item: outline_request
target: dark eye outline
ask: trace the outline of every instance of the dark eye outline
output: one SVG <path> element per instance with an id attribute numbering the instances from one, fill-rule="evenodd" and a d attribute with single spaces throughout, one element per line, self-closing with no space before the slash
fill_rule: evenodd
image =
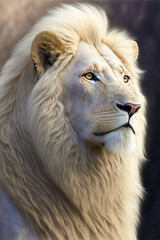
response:
<path id="1" fill-rule="evenodd" d="M 99 80 L 93 72 L 88 72 L 82 75 L 82 78 L 83 76 L 86 80 L 91 81 L 100 81 L 100 78 Z M 86 77 L 87 74 L 91 74 L 92 76 L 92 78 L 90 79 Z"/>
<path id="2" fill-rule="evenodd" d="M 128 83 L 130 80 L 130 76 L 129 76 L 125 74 L 123 77 L 123 79 L 124 83 Z"/>

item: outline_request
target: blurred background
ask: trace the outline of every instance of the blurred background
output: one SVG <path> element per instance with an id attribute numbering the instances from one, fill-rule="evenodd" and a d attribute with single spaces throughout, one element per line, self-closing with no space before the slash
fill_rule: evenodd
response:
<path id="1" fill-rule="evenodd" d="M 146 143 L 146 147 L 147 151 L 146 155 L 148 160 L 145 164 L 142 170 L 142 179 L 146 192 L 145 200 L 143 201 L 141 211 L 141 223 L 139 228 L 138 239 L 141 240 L 160 240 L 160 130 L 160 114 L 159 110 L 160 98 L 160 72 L 160 1 L 148 0 L 127 0 L 129 1 L 114 0 L 106 1 L 108 0 L 83 1 L 79 0 L 78 2 L 88 2 L 100 5 L 107 13 L 111 26 L 113 26 L 128 30 L 138 43 L 140 49 L 139 62 L 140 67 L 146 71 L 142 84 L 143 92 L 148 101 L 148 108 L 147 115 L 148 123 Z M 14 45 L 26 34 L 34 23 L 42 16 L 46 14 L 48 9 L 52 7 L 59 6 L 62 2 L 68 4 L 78 1 L 33 0 L 0 0 L 0 70 L 7 59 L 11 56 Z"/>

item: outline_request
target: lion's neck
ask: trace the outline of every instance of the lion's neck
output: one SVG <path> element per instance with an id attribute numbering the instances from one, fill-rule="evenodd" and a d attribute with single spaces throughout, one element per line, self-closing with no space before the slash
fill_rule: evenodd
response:
<path id="1" fill-rule="evenodd" d="M 120 200 L 118 195 L 123 191 L 119 183 L 123 181 L 123 174 L 126 166 L 122 158 L 118 156 L 113 156 L 106 152 L 105 148 L 99 147 L 95 147 L 86 150 L 86 152 L 79 156 L 77 165 L 74 171 L 71 176 L 69 173 L 68 182 L 72 189 L 66 186 L 64 190 L 74 200 L 75 197 L 75 203 L 82 211 L 87 212 L 100 211 L 104 212 L 107 207 L 111 208 L 114 206 L 116 198 Z M 65 186 L 65 184 L 62 185 Z"/>
<path id="2" fill-rule="evenodd" d="M 132 231 L 129 226 L 136 224 L 137 218 L 137 214 L 134 209 L 136 205 L 137 210 L 138 199 L 137 192 L 139 185 L 138 167 L 136 161 L 133 157 L 127 158 L 123 158 L 117 155 L 114 155 L 106 151 L 105 147 L 91 147 L 82 150 L 78 158 L 77 166 L 64 176 L 65 181 L 62 185 L 62 189 L 72 202 L 80 211 L 83 215 L 87 219 L 97 226 L 97 218 L 100 225 L 99 231 L 105 231 L 105 229 L 109 228 L 111 232 L 117 229 L 124 229 L 124 234 L 123 239 L 125 239 L 125 233 L 128 237 L 128 232 L 129 230 L 133 240 L 134 232 L 132 236 Z M 136 172 L 132 171 L 136 168 Z"/>

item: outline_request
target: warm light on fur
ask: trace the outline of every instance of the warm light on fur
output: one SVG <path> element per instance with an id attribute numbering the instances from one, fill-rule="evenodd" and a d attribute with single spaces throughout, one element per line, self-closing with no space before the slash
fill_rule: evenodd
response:
<path id="1" fill-rule="evenodd" d="M 1 188 L 7 193 L 17 207 L 25 216 L 40 239 L 99 240 L 136 240 L 140 200 L 143 191 L 141 184 L 139 171 L 144 158 L 145 110 L 145 99 L 141 92 L 140 85 L 140 76 L 141 72 L 137 66 L 136 60 L 138 56 L 138 46 L 129 36 L 126 32 L 109 29 L 107 18 L 103 10 L 86 4 L 77 4 L 73 6 L 65 5 L 50 11 L 49 15 L 41 19 L 23 39 L 17 46 L 12 56 L 7 62 L 2 70 L 0 81 L 0 173 Z M 134 104 L 140 104 L 141 108 L 129 119 L 127 112 L 118 108 L 117 104 L 123 105 L 130 102 Z M 89 79 L 92 75 L 84 75 L 89 72 L 93 73 L 96 80 Z M 130 81 L 124 81 L 124 75 L 129 75 Z M 123 127 L 129 120 L 131 127 Z"/>

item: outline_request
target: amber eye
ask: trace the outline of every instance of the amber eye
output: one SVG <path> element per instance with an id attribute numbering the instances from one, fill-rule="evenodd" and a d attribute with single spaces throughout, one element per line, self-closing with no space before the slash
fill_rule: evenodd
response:
<path id="1" fill-rule="evenodd" d="M 96 75 L 91 72 L 89 72 L 82 75 L 85 79 L 92 81 L 101 81 L 95 76 Z"/>
<path id="2" fill-rule="evenodd" d="M 91 73 L 86 73 L 85 75 L 85 79 L 86 78 L 89 80 L 93 79 L 93 74 Z"/>
<path id="3" fill-rule="evenodd" d="M 128 75 L 124 75 L 123 78 L 124 82 L 127 83 L 129 82 L 130 78 Z"/>

